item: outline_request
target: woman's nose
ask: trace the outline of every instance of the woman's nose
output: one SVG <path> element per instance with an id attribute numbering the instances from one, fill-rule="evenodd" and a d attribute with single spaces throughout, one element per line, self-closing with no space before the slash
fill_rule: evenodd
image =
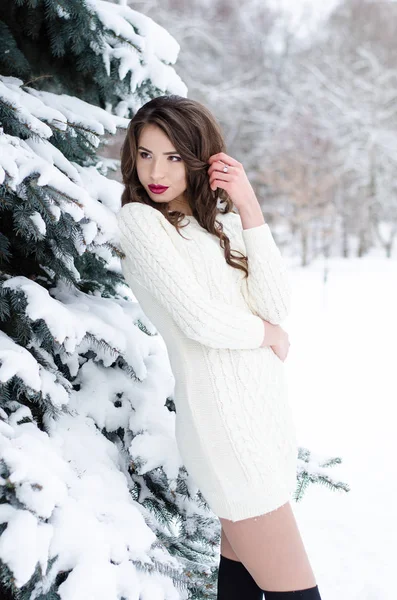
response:
<path id="1" fill-rule="evenodd" d="M 164 164 L 159 161 L 152 161 L 151 166 L 151 175 L 153 179 L 160 179 L 164 176 L 165 172 L 165 168 Z"/>

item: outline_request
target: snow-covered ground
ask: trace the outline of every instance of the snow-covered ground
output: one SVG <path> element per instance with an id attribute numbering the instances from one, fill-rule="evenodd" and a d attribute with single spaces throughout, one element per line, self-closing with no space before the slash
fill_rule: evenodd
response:
<path id="1" fill-rule="evenodd" d="M 396 600 L 397 518 L 395 504 L 397 493 L 396 463 L 397 453 L 396 416 L 397 259 L 387 260 L 378 253 L 361 259 L 329 259 L 328 264 L 328 282 L 324 285 L 324 259 L 318 260 L 305 269 L 291 263 L 291 278 L 293 285 L 293 308 L 283 327 L 288 331 L 291 344 L 286 363 L 290 397 L 295 416 L 299 445 L 329 456 L 341 456 L 343 463 L 329 470 L 350 486 L 351 492 L 333 492 L 320 485 L 310 485 L 301 502 L 292 504 L 323 600 Z"/>

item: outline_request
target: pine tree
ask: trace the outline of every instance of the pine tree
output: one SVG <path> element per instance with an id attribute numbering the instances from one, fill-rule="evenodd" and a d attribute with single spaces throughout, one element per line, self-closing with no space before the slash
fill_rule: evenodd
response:
<path id="1" fill-rule="evenodd" d="M 0 262 L 0 585 L 3 598 L 62 600 L 157 598 L 215 598 L 220 528 L 216 519 L 181 462 L 174 436 L 173 378 L 162 339 L 137 304 L 123 278 L 120 266 L 121 251 L 117 239 L 115 213 L 120 209 L 122 185 L 106 176 L 116 164 L 99 156 L 107 137 L 126 127 L 137 108 L 154 96 L 170 93 L 186 94 L 186 87 L 174 69 L 180 45 L 152 20 L 127 7 L 96 0 L 4 0 L 0 8 Z"/>

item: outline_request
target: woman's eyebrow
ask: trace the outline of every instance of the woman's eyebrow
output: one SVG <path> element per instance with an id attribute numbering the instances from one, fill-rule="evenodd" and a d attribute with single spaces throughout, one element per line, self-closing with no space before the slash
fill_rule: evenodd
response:
<path id="1" fill-rule="evenodd" d="M 175 154 L 179 154 L 176 150 L 172 150 L 174 151 L 162 153 L 165 155 Z M 152 153 L 152 151 L 151 151 L 146 148 L 142 146 L 139 146 L 138 149 L 141 149 L 150 153 Z"/>

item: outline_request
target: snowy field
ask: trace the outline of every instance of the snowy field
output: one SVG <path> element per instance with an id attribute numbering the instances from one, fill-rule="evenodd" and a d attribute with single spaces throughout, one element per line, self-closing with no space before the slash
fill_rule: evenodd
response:
<path id="1" fill-rule="evenodd" d="M 325 259 L 320 259 L 305 269 L 289 262 L 293 293 L 293 308 L 283 327 L 288 331 L 291 344 L 286 363 L 290 397 L 295 417 L 299 444 L 321 454 L 341 457 L 343 463 L 329 469 L 351 488 L 350 492 L 334 492 L 321 485 L 310 484 L 301 502 L 292 504 L 319 587 L 323 600 L 396 600 L 397 517 L 395 505 L 397 494 L 396 462 L 397 456 L 396 417 L 397 257 L 391 260 L 373 254 L 362 259 L 332 259 L 328 261 L 328 283 L 323 285 Z"/>

